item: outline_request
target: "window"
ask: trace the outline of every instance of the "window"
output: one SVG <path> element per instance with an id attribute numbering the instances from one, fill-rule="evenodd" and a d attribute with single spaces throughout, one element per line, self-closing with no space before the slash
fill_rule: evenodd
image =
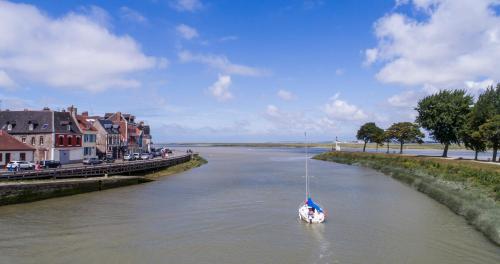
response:
<path id="1" fill-rule="evenodd" d="M 34 125 L 35 124 L 31 123 L 29 125 L 29 130 L 32 131 L 34 130 Z"/>
<path id="2" fill-rule="evenodd" d="M 81 145 L 81 137 L 78 137 L 77 135 L 76 140 L 76 145 Z"/>
<path id="3" fill-rule="evenodd" d="M 73 145 L 72 144 L 72 136 L 67 136 L 68 147 L 69 146 Z"/>
<path id="4" fill-rule="evenodd" d="M 44 138 L 45 137 L 41 136 L 39 138 L 39 145 L 44 145 Z"/>
<path id="5" fill-rule="evenodd" d="M 67 131 L 71 131 L 71 125 L 67 125 Z"/>
<path id="6" fill-rule="evenodd" d="M 22 137 L 21 140 L 22 143 L 26 143 L 26 137 Z"/>
<path id="7" fill-rule="evenodd" d="M 36 140 L 35 137 L 31 137 L 31 145 L 35 145 L 36 144 Z"/>
<path id="8" fill-rule="evenodd" d="M 64 138 L 61 134 L 61 136 L 59 136 L 59 145 L 62 146 L 64 145 Z"/>
<path id="9" fill-rule="evenodd" d="M 0 162 L 2 162 L 3 158 L 3 153 L 0 153 Z"/>
<path id="10" fill-rule="evenodd" d="M 25 161 L 26 159 L 26 153 L 20 153 L 20 159 L 21 161 Z"/>
<path id="11" fill-rule="evenodd" d="M 10 131 L 12 130 L 12 124 L 8 124 L 7 126 L 7 130 Z"/>

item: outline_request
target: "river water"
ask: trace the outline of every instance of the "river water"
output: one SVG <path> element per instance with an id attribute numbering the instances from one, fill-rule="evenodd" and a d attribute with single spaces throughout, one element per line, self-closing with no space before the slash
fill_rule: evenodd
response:
<path id="1" fill-rule="evenodd" d="M 328 210 L 328 221 L 319 225 L 309 225 L 297 221 L 297 209 L 304 198 L 304 159 L 301 150 L 242 148 L 199 148 L 200 153 L 209 160 L 208 164 L 196 169 L 146 184 L 30 203 L 0 207 L 0 263 L 267 263 L 500 263 L 500 248 L 494 245 L 461 218 L 428 197 L 386 176 L 366 168 L 312 160 L 310 164 L 311 188 L 314 198 Z"/>

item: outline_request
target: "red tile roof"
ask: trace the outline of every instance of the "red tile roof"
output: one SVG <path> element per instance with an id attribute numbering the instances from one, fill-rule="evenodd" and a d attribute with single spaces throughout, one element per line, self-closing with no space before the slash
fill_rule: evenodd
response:
<path id="1" fill-rule="evenodd" d="M 8 134 L 4 131 L 0 129 L 0 151 L 33 151 L 36 149 L 32 147 L 19 141 L 12 136 Z"/>

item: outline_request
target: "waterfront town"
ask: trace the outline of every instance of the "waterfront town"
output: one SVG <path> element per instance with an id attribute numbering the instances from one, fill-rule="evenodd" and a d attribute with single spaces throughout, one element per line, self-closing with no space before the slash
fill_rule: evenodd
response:
<path id="1" fill-rule="evenodd" d="M 95 159 L 120 159 L 130 153 L 151 153 L 152 139 L 149 126 L 143 121 L 138 121 L 134 115 L 120 112 L 110 113 L 105 113 L 104 116 L 90 115 L 86 110 L 80 113 L 76 107 L 71 106 L 66 109 L 58 111 L 46 107 L 40 110 L 0 110 L 0 168 L 4 168 L 10 161 L 26 161 L 34 163 L 39 163 L 43 161 L 53 161 L 64 164 L 80 163 L 84 160 Z"/>

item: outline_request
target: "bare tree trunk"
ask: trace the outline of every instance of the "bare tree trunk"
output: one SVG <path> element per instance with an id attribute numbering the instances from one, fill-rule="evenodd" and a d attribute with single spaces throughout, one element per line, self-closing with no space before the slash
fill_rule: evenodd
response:
<path id="1" fill-rule="evenodd" d="M 400 143 L 400 154 L 403 154 L 403 146 L 404 142 L 402 140 Z"/>
<path id="2" fill-rule="evenodd" d="M 475 152 L 475 156 L 474 160 L 476 160 L 477 162 L 478 158 L 478 153 L 480 152 L 476 150 Z"/>
<path id="3" fill-rule="evenodd" d="M 364 142 L 363 152 L 365 152 L 367 143 L 367 141 Z"/>
<path id="4" fill-rule="evenodd" d="M 443 152 L 442 157 L 447 157 L 449 145 L 449 143 L 445 143 L 444 151 Z"/>
<path id="5" fill-rule="evenodd" d="M 387 142 L 387 153 L 389 153 L 389 144 L 391 143 Z"/>

